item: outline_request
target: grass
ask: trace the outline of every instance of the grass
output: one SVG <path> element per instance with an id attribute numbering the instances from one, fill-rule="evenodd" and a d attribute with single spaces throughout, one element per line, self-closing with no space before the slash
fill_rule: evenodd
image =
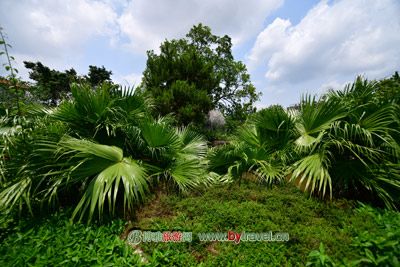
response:
<path id="1" fill-rule="evenodd" d="M 136 214 L 136 219 L 125 227 L 120 219 L 101 226 L 77 224 L 70 224 L 64 215 L 56 215 L 35 224 L 15 227 L 17 231 L 6 234 L 0 246 L 0 266 L 22 266 L 33 265 L 37 266 L 52 265 L 80 266 L 107 265 L 119 266 L 139 264 L 137 255 L 133 254 L 133 249 L 123 243 L 118 236 L 130 229 L 138 229 L 152 231 L 178 231 L 193 232 L 193 241 L 182 243 L 142 243 L 138 246 L 143 250 L 148 266 L 303 266 L 310 261 L 309 253 L 314 250 L 312 262 L 317 262 L 321 254 L 326 254 L 337 264 L 361 266 L 395 266 L 400 250 L 400 216 L 398 212 L 382 211 L 366 207 L 355 209 L 358 204 L 344 200 L 337 200 L 325 203 L 308 197 L 293 186 L 288 185 L 269 188 L 259 184 L 246 182 L 241 185 L 230 185 L 211 188 L 204 192 L 195 192 L 185 196 L 157 194 Z M 236 244 L 229 242 L 201 242 L 196 234 L 203 232 L 227 232 L 228 230 L 239 232 L 287 232 L 290 236 L 289 242 L 243 242 Z M 324 250 L 320 253 L 321 242 Z"/>

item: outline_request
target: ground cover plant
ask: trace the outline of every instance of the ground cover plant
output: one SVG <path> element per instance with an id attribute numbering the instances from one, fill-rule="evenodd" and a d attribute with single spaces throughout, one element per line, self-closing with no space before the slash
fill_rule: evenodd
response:
<path id="1" fill-rule="evenodd" d="M 172 196 L 164 193 L 154 194 L 129 225 L 120 220 L 114 220 L 111 225 L 106 223 L 101 226 L 68 222 L 68 214 L 58 214 L 32 224 L 30 220 L 19 226 L 2 238 L 0 249 L 2 266 L 31 264 L 40 266 L 49 264 L 73 266 L 78 265 L 110 265 L 179 266 L 302 266 L 332 266 L 328 263 L 320 264 L 324 254 L 337 266 L 395 266 L 399 264 L 400 241 L 399 213 L 365 206 L 343 199 L 332 202 L 324 202 L 308 197 L 293 185 L 275 186 L 268 189 L 252 181 L 244 180 L 241 185 L 225 185 L 211 188 L 205 192 L 192 193 L 186 196 Z M 208 232 L 225 232 L 229 230 L 233 231 L 260 232 L 270 231 L 279 232 L 288 232 L 290 236 L 289 242 L 241 242 L 237 244 L 230 242 L 210 242 L 200 241 L 197 233 Z M 193 231 L 193 241 L 178 243 L 141 243 L 134 248 L 120 240 L 129 228 L 151 231 Z M 143 252 L 140 257 L 132 252 L 139 247 Z M 321 243 L 324 249 L 320 250 Z"/>
<path id="2" fill-rule="evenodd" d="M 61 211 L 45 218 L 34 220 L 21 221 L 18 223 L 8 222 L 8 226 L 9 235 L 5 236 L 1 235 L 1 245 L 0 249 L 1 253 L 0 262 L 0 266 L 114 266 L 135 266 L 140 260 L 138 255 L 134 254 L 132 248 L 128 246 L 119 237 L 120 232 L 123 227 L 124 222 L 121 220 L 115 220 L 107 224 L 101 225 L 88 225 L 77 223 L 73 223 L 69 221 L 70 212 Z"/>

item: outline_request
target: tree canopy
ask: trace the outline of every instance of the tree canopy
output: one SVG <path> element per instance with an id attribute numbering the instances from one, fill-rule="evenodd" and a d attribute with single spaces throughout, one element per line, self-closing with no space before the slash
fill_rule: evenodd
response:
<path id="1" fill-rule="evenodd" d="M 50 101 L 51 105 L 56 105 L 58 100 L 62 98 L 66 94 L 70 91 L 70 83 L 77 80 L 77 72 L 72 68 L 63 72 L 52 69 L 44 65 L 40 62 L 33 63 L 33 62 L 24 61 L 25 67 L 30 70 L 29 74 L 29 78 L 37 82 L 33 92 L 38 99 L 44 101 Z"/>
<path id="2" fill-rule="evenodd" d="M 176 115 L 177 123 L 181 125 L 193 123 L 199 126 L 204 125 L 206 116 L 210 110 L 218 109 L 226 116 L 239 120 L 244 120 L 247 114 L 254 111 L 253 103 L 260 97 L 251 83 L 245 64 L 234 59 L 232 52 L 232 45 L 231 38 L 227 35 L 220 37 L 212 34 L 209 27 L 200 24 L 191 28 L 185 38 L 168 40 L 161 44 L 159 55 L 152 50 L 147 52 L 148 57 L 142 85 L 146 91 L 150 92 L 154 98 L 157 105 L 156 111 L 161 115 L 172 113 Z"/>
<path id="3" fill-rule="evenodd" d="M 34 80 L 36 83 L 31 93 L 38 99 L 42 101 L 47 102 L 52 105 L 56 105 L 58 100 L 59 100 L 71 92 L 70 84 L 73 82 L 81 82 L 88 83 L 94 87 L 106 81 L 110 83 L 112 72 L 107 70 L 104 66 L 100 67 L 90 65 L 88 74 L 85 76 L 78 76 L 76 71 L 72 68 L 64 71 L 59 71 L 46 66 L 40 62 L 32 62 L 24 61 L 25 67 L 30 70 L 29 75 L 30 79 Z"/>
<path id="4" fill-rule="evenodd" d="M 93 86 L 97 86 L 101 84 L 103 82 L 108 81 L 106 82 L 111 82 L 111 79 L 112 71 L 108 71 L 104 66 L 100 67 L 95 66 L 93 65 L 89 65 L 89 71 L 87 76 L 85 77 L 88 82 Z"/>

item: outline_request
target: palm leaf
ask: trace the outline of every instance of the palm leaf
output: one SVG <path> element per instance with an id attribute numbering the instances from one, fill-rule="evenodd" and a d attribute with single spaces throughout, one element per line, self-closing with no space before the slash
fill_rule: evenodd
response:
<path id="1" fill-rule="evenodd" d="M 122 183 L 124 205 L 124 210 L 128 209 L 132 210 L 135 204 L 144 198 L 146 191 L 148 190 L 145 170 L 136 162 L 133 160 L 125 157 L 123 160 L 106 168 L 92 179 L 81 200 L 78 204 L 73 213 L 72 218 L 74 218 L 80 213 L 80 221 L 88 208 L 89 210 L 89 221 L 91 220 L 96 208 L 99 213 L 99 218 L 103 213 L 104 205 L 107 201 L 110 212 L 114 212 L 117 201 L 118 192 L 121 188 L 120 183 Z"/>
<path id="2" fill-rule="evenodd" d="M 296 124 L 296 128 L 300 136 L 299 136 L 295 142 L 298 146 L 302 147 L 306 147 L 310 146 L 314 143 L 321 139 L 324 131 L 329 129 L 332 123 L 346 116 L 345 110 L 340 101 L 336 99 L 332 98 L 332 99 L 329 98 L 324 101 L 317 102 L 316 99 L 309 96 L 307 96 L 302 99 L 300 107 L 300 113 Z"/>
<path id="3" fill-rule="evenodd" d="M 293 166 L 293 171 L 291 181 L 293 181 L 299 178 L 299 184 L 305 183 L 305 190 L 307 191 L 311 185 L 310 191 L 312 192 L 322 192 L 322 196 L 324 196 L 327 188 L 329 188 L 330 196 L 332 196 L 332 182 L 331 177 L 329 173 L 330 162 L 328 158 L 326 153 L 319 153 L 313 154 L 303 158 L 295 163 Z"/>
<path id="4" fill-rule="evenodd" d="M 107 199 L 110 212 L 114 212 L 117 200 L 118 193 L 121 188 L 124 201 L 124 210 L 129 209 L 133 209 L 134 204 L 141 200 L 148 189 L 147 182 L 147 172 L 139 163 L 132 159 L 123 157 L 123 153 L 121 149 L 117 147 L 102 145 L 85 140 L 80 140 L 72 138 L 66 138 L 59 143 L 60 147 L 58 153 L 62 155 L 70 155 L 78 160 L 77 164 L 71 167 L 71 175 L 74 180 L 82 180 L 88 177 L 95 176 L 91 180 L 81 200 L 78 204 L 73 214 L 73 219 L 80 213 L 80 220 L 88 209 L 89 215 L 89 221 L 90 221 L 96 208 L 101 216 L 103 212 L 104 205 Z"/>

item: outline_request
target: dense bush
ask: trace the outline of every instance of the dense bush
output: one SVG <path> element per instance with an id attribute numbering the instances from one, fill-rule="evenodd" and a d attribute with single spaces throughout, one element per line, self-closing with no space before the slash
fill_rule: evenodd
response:
<path id="1" fill-rule="evenodd" d="M 226 173 L 229 177 L 240 180 L 244 174 L 250 173 L 270 183 L 282 180 L 286 173 L 286 166 L 290 161 L 291 156 L 289 146 L 291 146 L 290 141 L 293 135 L 294 120 L 281 106 L 274 106 L 261 111 L 253 117 L 249 123 L 243 126 L 238 130 L 231 143 L 225 146 L 216 148 L 210 151 L 209 155 L 210 159 L 210 169 L 220 174 Z"/>
<path id="2" fill-rule="evenodd" d="M 282 181 L 284 177 L 289 177 L 307 191 L 322 197 L 327 194 L 374 202 L 394 209 L 399 202 L 398 196 L 400 191 L 399 132 L 399 107 L 396 98 L 391 98 L 394 91 L 399 89 L 398 83 L 389 83 L 385 80 L 380 83 L 358 78 L 353 84 L 348 86 L 342 91 L 332 91 L 318 99 L 309 96 L 303 97 L 298 109 L 285 110 L 277 105 L 260 111 L 245 125 L 239 129 L 229 145 L 215 149 L 209 154 L 211 170 L 238 179 L 249 174 L 272 183 Z M 389 90 L 387 86 L 382 88 L 382 83 L 398 86 Z M 386 94 L 382 90 L 391 93 Z"/>
<path id="3" fill-rule="evenodd" d="M 123 221 L 116 220 L 109 224 L 98 226 L 93 225 L 89 226 L 78 223 L 73 224 L 68 219 L 67 215 L 62 212 L 41 220 L 36 220 L 23 221 L 12 228 L 13 231 L 2 240 L 0 247 L 0 265 L 3 266 L 137 266 L 140 262 L 138 255 L 133 253 L 134 250 L 118 237 L 123 228 Z"/>
<path id="4" fill-rule="evenodd" d="M 73 98 L 52 109 L 38 107 L 29 120 L 29 125 L 17 124 L 18 132 L 11 134 L 10 129 L 4 132 L 2 141 L 0 209 L 9 210 L 14 208 L 27 209 L 32 213 L 32 206 L 44 205 L 52 206 L 64 197 L 69 203 L 76 204 L 75 198 L 81 198 L 73 214 L 82 218 L 88 210 L 89 221 L 96 209 L 100 217 L 105 207 L 112 214 L 117 206 L 126 211 L 132 211 L 135 205 L 142 200 L 148 190 L 157 186 L 161 183 L 175 190 L 185 190 L 208 182 L 204 158 L 207 146 L 202 137 L 184 128 L 177 129 L 170 125 L 171 119 L 167 117 L 155 119 L 150 116 L 148 111 L 151 107 L 149 100 L 139 93 L 129 89 L 116 90 L 114 86 L 106 83 L 94 89 L 85 85 L 73 85 L 71 89 Z"/>

